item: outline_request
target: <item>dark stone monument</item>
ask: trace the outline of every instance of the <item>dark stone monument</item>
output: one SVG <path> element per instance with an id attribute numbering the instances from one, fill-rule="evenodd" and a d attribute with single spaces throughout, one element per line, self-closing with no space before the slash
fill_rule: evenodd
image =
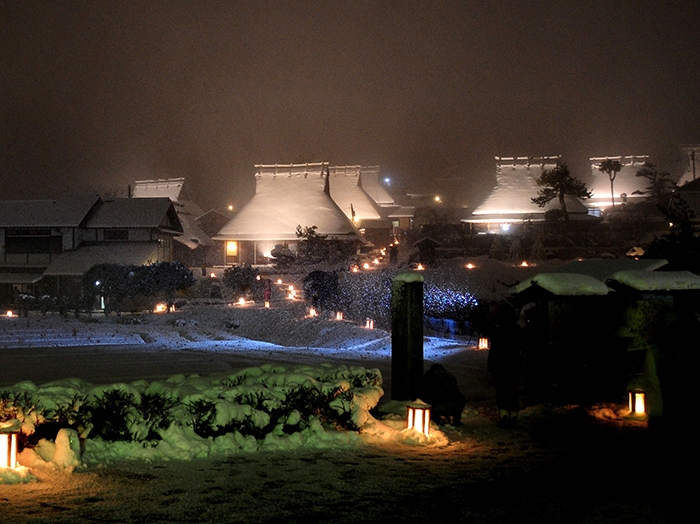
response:
<path id="1" fill-rule="evenodd" d="M 423 276 L 417 273 L 406 272 L 398 275 L 392 280 L 392 295 L 391 306 L 392 322 L 391 326 L 392 350 L 392 360 L 391 367 L 392 379 L 391 392 L 393 400 L 414 400 L 418 398 L 423 375 Z"/>

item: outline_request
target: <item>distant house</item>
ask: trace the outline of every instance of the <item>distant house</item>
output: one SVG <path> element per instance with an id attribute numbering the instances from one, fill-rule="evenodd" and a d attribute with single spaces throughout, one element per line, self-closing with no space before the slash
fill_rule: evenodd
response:
<path id="1" fill-rule="evenodd" d="M 532 198 L 537 197 L 541 187 L 537 185 L 536 179 L 540 177 L 543 171 L 552 169 L 560 162 L 561 156 L 546 156 L 542 157 L 496 157 L 496 185 L 484 202 L 474 209 L 471 216 L 461 220 L 469 225 L 474 233 L 503 233 L 527 222 L 543 222 L 547 211 L 560 208 L 557 198 L 542 208 L 532 202 Z M 588 210 L 578 198 L 566 197 L 566 206 L 571 220 L 588 219 Z"/>
<path id="2" fill-rule="evenodd" d="M 635 175 L 650 159 L 647 155 L 632 156 L 626 156 L 594 157 L 590 158 L 591 166 L 591 181 L 588 188 L 592 193 L 592 197 L 586 200 L 586 206 L 590 208 L 592 213 L 596 215 L 612 206 L 611 185 L 609 175 L 599 170 L 602 162 L 606 160 L 612 160 L 620 162 L 622 168 L 616 175 L 613 182 L 614 204 L 620 204 L 644 201 L 644 195 L 634 193 L 638 191 L 645 191 L 648 184 L 647 179 Z"/>
<path id="3" fill-rule="evenodd" d="M 219 232 L 213 239 L 223 243 L 226 264 L 262 264 L 269 260 L 272 250 L 278 245 L 285 247 L 291 251 L 295 251 L 297 242 L 297 227 L 317 227 L 317 233 L 335 239 L 360 240 L 359 232 L 348 217 L 331 196 L 329 169 L 328 163 L 292 164 L 256 165 L 256 188 L 254 196 Z"/>
<path id="4" fill-rule="evenodd" d="M 201 208 L 187 198 L 183 190 L 185 182 L 185 178 L 176 178 L 172 179 L 143 180 L 134 182 L 132 198 L 160 198 L 167 197 L 172 201 L 183 229 L 183 234 L 174 237 L 174 259 L 178 260 L 189 266 L 199 266 L 207 260 L 210 249 L 213 245 L 211 238 L 198 224 L 197 218 L 204 214 Z"/>
<path id="5" fill-rule="evenodd" d="M 57 297 L 69 282 L 74 282 L 93 266 L 102 263 L 140 264 L 161 261 L 173 261 L 173 238 L 184 232 L 170 198 L 122 199 L 103 201 L 95 194 L 65 195 L 57 200 L 19 201 L 7 201 L 0 203 L 0 302 L 7 304 L 12 302 L 17 293 L 47 293 Z"/>
<path id="6" fill-rule="evenodd" d="M 700 144 L 695 144 L 693 145 L 687 145 L 681 146 L 681 148 L 686 160 L 685 168 L 678 182 L 678 186 L 682 186 L 687 183 L 692 182 L 700 178 Z"/>

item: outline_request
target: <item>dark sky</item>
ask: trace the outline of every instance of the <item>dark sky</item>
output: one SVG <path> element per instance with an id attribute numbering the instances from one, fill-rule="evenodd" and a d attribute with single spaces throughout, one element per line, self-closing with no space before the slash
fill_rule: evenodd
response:
<path id="1" fill-rule="evenodd" d="M 186 176 L 189 195 L 205 209 L 250 197 L 255 163 L 282 163 L 325 160 L 335 164 L 380 164 L 383 174 L 404 180 L 410 189 L 444 192 L 457 204 L 475 204 L 494 184 L 494 156 L 561 154 L 576 176 L 586 179 L 588 156 L 649 154 L 658 166 L 673 171 L 680 159 L 679 144 L 700 142 L 700 3 L 696 1 L 419 1 L 145 1 L 9 1 L 0 4 L 0 106 L 2 110 L 0 156 L 0 198 L 49 198 L 74 189 L 114 190 L 140 179 Z"/>

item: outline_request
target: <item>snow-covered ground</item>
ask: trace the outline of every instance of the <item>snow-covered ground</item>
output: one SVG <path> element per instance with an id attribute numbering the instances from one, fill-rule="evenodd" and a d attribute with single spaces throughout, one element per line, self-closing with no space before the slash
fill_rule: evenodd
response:
<path id="1" fill-rule="evenodd" d="M 88 388 L 120 383 L 138 392 L 155 384 L 197 385 L 202 395 L 214 394 L 216 377 L 236 375 L 244 369 L 276 370 L 278 378 L 322 368 L 380 370 L 384 397 L 375 390 L 358 406 L 365 419 L 361 432 L 331 431 L 311 424 L 300 437 L 270 437 L 268 441 L 217 442 L 180 431 L 171 442 L 172 454 L 154 452 L 139 444 L 108 445 L 88 439 L 82 452 L 66 443 L 57 461 L 50 441 L 38 455 L 22 457 L 38 480 L 22 484 L 0 484 L 0 513 L 4 520 L 15 522 L 359 522 L 428 521 L 437 517 L 483 522 L 675 522 L 685 502 L 676 492 L 675 461 L 659 453 L 658 444 L 642 425 L 623 420 L 624 406 L 610 405 L 590 408 L 535 406 L 524 409 L 517 431 L 497 428 L 493 391 L 485 368 L 487 352 L 477 351 L 469 340 L 426 338 L 425 363 L 440 362 L 457 377 L 468 402 L 462 415 L 463 427 L 433 426 L 433 439 L 416 438 L 403 431 L 402 409 L 390 401 L 390 335 L 383 330 L 368 330 L 359 323 L 308 316 L 305 304 L 285 302 L 269 310 L 250 304 L 241 307 L 194 306 L 172 314 L 82 319 L 52 317 L 0 318 L 0 389 L 12 389 L 18 383 L 68 396 L 77 385 Z M 382 411 L 367 411 L 378 403 Z"/>

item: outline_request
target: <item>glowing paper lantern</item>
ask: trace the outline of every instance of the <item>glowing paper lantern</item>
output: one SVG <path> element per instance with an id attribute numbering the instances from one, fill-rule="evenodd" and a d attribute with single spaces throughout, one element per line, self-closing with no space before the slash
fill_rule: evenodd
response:
<path id="1" fill-rule="evenodd" d="M 644 393 L 641 389 L 637 388 L 631 388 L 628 392 L 628 407 L 631 415 L 642 416 L 646 415 L 645 406 L 645 397 Z"/>
<path id="2" fill-rule="evenodd" d="M 13 312 L 10 310 L 8 310 L 6 314 L 7 317 L 10 318 L 14 316 Z"/>
<path id="3" fill-rule="evenodd" d="M 264 306 L 266 308 L 270 308 L 270 303 L 269 301 L 265 301 Z"/>
<path id="4" fill-rule="evenodd" d="M 476 267 L 474 264 L 470 263 L 469 262 L 466 266 L 467 269 L 472 269 Z"/>
<path id="5" fill-rule="evenodd" d="M 363 265 L 363 269 L 369 269 L 370 267 L 369 263 L 365 262 Z"/>
<path id="6" fill-rule="evenodd" d="M 478 339 L 478 344 L 477 348 L 480 350 L 485 350 L 490 348 L 489 338 L 482 337 Z"/>
<path id="7" fill-rule="evenodd" d="M 309 317 L 316 317 L 318 314 L 315 308 L 310 308 L 309 311 Z"/>
<path id="8" fill-rule="evenodd" d="M 17 440 L 21 425 L 19 421 L 14 419 L 9 421 L 0 422 L 0 469 L 5 468 L 17 469 Z"/>
<path id="9" fill-rule="evenodd" d="M 423 265 L 419 263 L 416 268 L 416 270 L 420 271 L 424 270 L 424 266 Z"/>
<path id="10" fill-rule="evenodd" d="M 245 305 L 245 299 L 242 297 L 241 296 L 238 300 L 238 304 L 241 305 Z"/>
<path id="11" fill-rule="evenodd" d="M 338 311 L 336 314 L 335 319 L 338 320 L 343 320 L 343 312 Z"/>
<path id="12" fill-rule="evenodd" d="M 408 414 L 407 412 L 407 429 L 413 429 L 429 437 L 430 427 L 430 405 L 418 400 L 407 405 Z"/>
<path id="13" fill-rule="evenodd" d="M 365 326 L 368 329 L 374 329 L 374 324 L 373 320 L 367 318 Z"/>
<path id="14" fill-rule="evenodd" d="M 520 265 L 522 267 L 529 267 L 529 265 L 527 261 L 523 261 Z"/>

